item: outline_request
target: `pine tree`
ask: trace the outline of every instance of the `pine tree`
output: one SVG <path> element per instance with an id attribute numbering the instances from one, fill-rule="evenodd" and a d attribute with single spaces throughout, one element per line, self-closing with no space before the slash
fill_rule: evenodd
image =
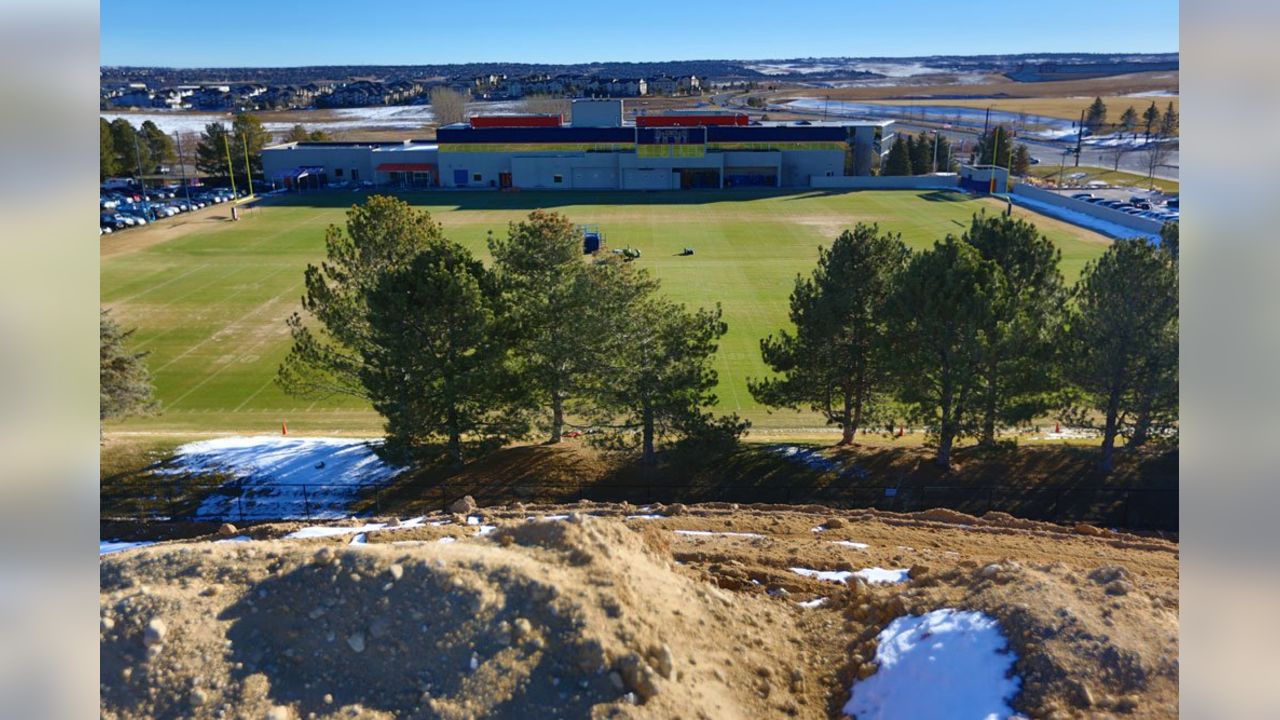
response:
<path id="1" fill-rule="evenodd" d="M 1031 163 L 1031 157 L 1025 144 L 1019 143 L 1013 148 L 1010 164 L 1010 173 L 1016 176 L 1026 176 L 1029 171 Z"/>
<path id="2" fill-rule="evenodd" d="M 146 172 L 152 166 L 149 150 L 143 139 L 139 137 L 137 130 L 125 118 L 118 118 L 111 122 L 111 128 L 114 148 L 119 155 L 118 171 L 131 176 Z"/>
<path id="3" fill-rule="evenodd" d="M 1122 130 L 1126 132 L 1132 132 L 1137 127 L 1138 121 L 1138 114 L 1133 106 L 1129 106 L 1122 115 L 1119 123 Z"/>
<path id="4" fill-rule="evenodd" d="M 292 126 L 285 139 L 288 142 L 306 142 L 310 140 L 310 135 L 303 125 L 299 123 Z"/>
<path id="5" fill-rule="evenodd" d="M 1068 377 L 1080 392 L 1079 404 L 1067 413 L 1074 423 L 1094 427 L 1093 411 L 1103 416 L 1100 468 L 1104 473 L 1113 470 L 1115 439 L 1122 434 L 1136 435 L 1135 430 L 1142 426 L 1144 435 L 1163 418 L 1173 417 L 1176 408 L 1178 285 L 1176 264 L 1169 255 L 1148 240 L 1138 238 L 1114 242 L 1102 257 L 1088 264 L 1074 290 L 1074 308 L 1065 327 L 1064 355 Z"/>
<path id="6" fill-rule="evenodd" d="M 111 124 L 104 119 L 100 117 L 100 180 L 117 175 L 119 171 L 119 154 L 115 146 L 114 135 Z"/>
<path id="7" fill-rule="evenodd" d="M 980 406 L 982 349 L 978 341 L 979 333 L 990 325 L 992 295 L 998 278 L 994 263 L 983 260 L 977 248 L 950 235 L 926 251 L 913 255 L 900 281 L 892 303 L 892 322 L 896 323 L 895 368 L 897 393 L 902 402 L 913 408 L 916 416 L 928 423 L 937 442 L 935 464 L 950 469 L 954 440 L 973 431 L 974 406 Z"/>
<path id="8" fill-rule="evenodd" d="M 925 175 L 932 172 L 933 150 L 933 139 L 925 132 L 921 132 L 919 136 L 915 139 L 910 148 L 911 169 L 913 175 Z"/>
<path id="9" fill-rule="evenodd" d="M 176 161 L 177 157 L 175 144 L 172 138 L 166 134 L 151 120 L 143 121 L 140 130 L 140 138 L 146 144 L 151 161 L 154 165 L 165 164 L 170 164 Z"/>
<path id="10" fill-rule="evenodd" d="M 1149 140 L 1153 130 L 1156 126 L 1161 116 L 1154 100 L 1151 104 L 1143 113 L 1144 133 L 1147 140 Z"/>
<path id="11" fill-rule="evenodd" d="M 1012 161 L 1013 144 L 1010 129 L 1003 125 L 998 125 L 983 137 L 979 139 L 977 164 L 982 165 L 996 165 L 1000 167 L 1009 168 Z"/>
<path id="12" fill-rule="evenodd" d="M 583 397 L 581 381 L 587 375 L 595 360 L 591 333 L 586 329 L 595 307 L 595 299 L 583 258 L 581 234 L 565 215 L 538 210 L 531 213 L 525 221 L 510 224 L 506 239 L 489 238 L 489 249 L 494 261 L 509 330 L 519 362 L 520 382 L 529 390 L 539 405 L 550 412 L 548 443 L 559 443 L 564 428 L 566 407 L 571 401 Z"/>
<path id="13" fill-rule="evenodd" d="M 841 445 L 853 442 L 857 430 L 879 419 L 889 391 L 890 341 L 892 333 L 887 307 L 898 275 L 904 268 L 909 253 L 898 235 L 879 232 L 878 226 L 859 223 L 852 232 L 842 232 L 830 249 L 820 248 L 817 266 L 809 278 L 797 277 L 790 299 L 790 317 L 795 328 L 794 333 L 783 330 L 760 341 L 762 357 L 778 377 L 747 381 L 754 399 L 770 407 L 814 410 L 842 430 Z"/>
<path id="14" fill-rule="evenodd" d="M 903 134 L 897 134 L 886 159 L 881 175 L 888 176 L 906 176 L 911 174 L 911 161 L 908 141 Z"/>
<path id="15" fill-rule="evenodd" d="M 974 407 L 980 416 L 980 442 L 993 446 L 998 428 L 1025 423 L 1051 407 L 1053 402 L 1052 394 L 1059 384 L 1054 362 L 1057 336 L 1067 292 L 1060 270 L 1060 250 L 1031 223 L 1008 216 L 989 217 L 984 214 L 975 216 L 962 239 L 977 250 L 983 259 L 994 264 L 997 282 L 990 285 L 989 306 L 986 323 L 978 337 L 981 353 L 979 365 L 982 385 L 980 403 Z"/>
<path id="16" fill-rule="evenodd" d="M 375 195 L 348 211 L 345 229 L 330 225 L 325 235 L 326 259 L 318 265 L 308 265 L 305 274 L 306 293 L 302 299 L 302 310 L 315 319 L 318 326 L 313 330 L 305 324 L 301 313 L 294 313 L 287 321 L 293 344 L 277 374 L 277 383 L 291 396 L 316 400 L 336 394 L 367 398 L 368 394 L 360 378 L 362 353 L 369 344 L 367 295 L 385 273 L 402 268 L 431 243 L 443 240 L 443 231 L 427 212 L 415 209 L 399 199 Z"/>
<path id="17" fill-rule="evenodd" d="M 590 391 L 596 424 L 607 433 L 604 437 L 619 446 L 638 440 L 644 464 L 655 464 L 658 443 L 666 439 L 723 440 L 737 438 L 748 426 L 735 415 L 716 418 L 706 409 L 717 403 L 714 391 L 718 378 L 712 362 L 720 339 L 727 330 L 720 308 L 691 312 L 656 293 L 657 285 L 644 273 L 631 272 L 623 263 L 606 262 L 595 277 L 600 290 L 600 315 L 608 324 L 607 332 L 601 334 L 599 362 L 593 371 Z"/>
<path id="18" fill-rule="evenodd" d="M 155 412 L 158 407 L 149 373 L 143 361 L 147 352 L 131 352 L 126 345 L 134 330 L 123 331 L 110 315 L 108 310 L 100 309 L 100 421 Z"/>
<path id="19" fill-rule="evenodd" d="M 524 435 L 520 413 L 509 412 L 508 394 L 519 387 L 507 373 L 505 335 L 499 331 L 496 307 L 499 292 L 494 278 L 464 247 L 443 239 L 432 239 L 407 265 L 386 270 L 368 295 L 368 342 L 362 346 L 360 376 L 375 409 L 385 418 L 387 437 L 383 451 L 392 458 L 416 458 L 443 441 L 447 456 L 456 469 L 465 461 L 464 443 L 472 440 L 492 446 Z"/>
<path id="20" fill-rule="evenodd" d="M 937 170 L 940 172 L 952 172 L 953 168 L 957 161 L 952 155 L 953 151 L 949 140 L 944 135 L 939 135 L 937 139 L 937 146 L 936 150 L 937 162 Z"/>
<path id="21" fill-rule="evenodd" d="M 1106 123 L 1107 115 L 1107 108 L 1100 97 L 1096 97 L 1086 111 L 1085 120 L 1085 127 L 1091 131 L 1096 132 L 1102 128 Z"/>
<path id="22" fill-rule="evenodd" d="M 225 179 L 231 177 L 228 167 L 228 157 L 230 150 L 231 135 L 226 125 L 220 122 L 207 124 L 196 146 L 196 169 L 200 174 L 210 178 Z"/>
<path id="23" fill-rule="evenodd" d="M 1179 116 L 1173 105 L 1172 101 L 1170 101 L 1164 113 L 1161 117 L 1159 127 L 1159 135 L 1162 137 L 1174 137 L 1178 135 L 1179 125 Z"/>

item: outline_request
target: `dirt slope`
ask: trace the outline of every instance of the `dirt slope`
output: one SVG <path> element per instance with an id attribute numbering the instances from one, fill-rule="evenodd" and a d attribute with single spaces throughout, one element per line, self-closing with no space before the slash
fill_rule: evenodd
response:
<path id="1" fill-rule="evenodd" d="M 412 525 L 314 539 L 281 539 L 297 526 L 261 526 L 249 531 L 255 542 L 177 541 L 106 556 L 101 563 L 103 717 L 742 718 L 839 717 L 855 680 L 875 673 L 875 637 L 893 618 L 944 608 L 978 609 L 1000 620 L 1023 684 L 1013 706 L 1030 717 L 1173 717 L 1177 701 L 1177 544 L 1089 528 L 1063 528 L 994 515 L 982 519 L 944 511 L 906 515 L 857 511 L 836 516 L 822 508 L 704 506 L 637 509 L 615 505 L 479 510 L 472 518 L 439 516 Z M 849 571 L 872 567 L 910 568 L 910 580 L 901 584 L 836 583 L 800 576 L 791 567 Z M 826 597 L 818 608 L 798 603 Z"/>

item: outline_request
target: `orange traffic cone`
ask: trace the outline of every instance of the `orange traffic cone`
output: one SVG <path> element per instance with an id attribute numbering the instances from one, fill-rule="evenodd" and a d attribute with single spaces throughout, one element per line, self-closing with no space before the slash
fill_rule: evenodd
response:
<path id="1" fill-rule="evenodd" d="M 1060 423 L 1059 422 L 1055 422 L 1055 429 L 1054 433 L 1056 434 L 1060 434 L 1061 432 L 1060 427 Z"/>
<path id="2" fill-rule="evenodd" d="M 282 429 L 282 435 L 286 435 L 288 434 L 287 425 L 285 421 L 282 421 L 281 427 Z"/>

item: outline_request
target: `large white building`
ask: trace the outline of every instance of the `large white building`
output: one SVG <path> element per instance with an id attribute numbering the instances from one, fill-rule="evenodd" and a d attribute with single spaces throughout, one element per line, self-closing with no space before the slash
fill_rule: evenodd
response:
<path id="1" fill-rule="evenodd" d="M 746 114 L 718 111 L 680 111 L 637 116 L 634 122 L 624 122 L 622 100 L 574 100 L 569 124 L 556 115 L 502 115 L 473 117 L 469 122 L 440 127 L 435 142 L 407 141 L 396 143 L 288 143 L 263 150 L 264 171 L 269 181 L 302 188 L 354 182 L 404 187 L 658 190 L 737 187 L 810 187 L 812 178 L 870 174 L 874 159 L 887 150 L 893 138 L 891 121 L 786 122 L 751 122 Z"/>

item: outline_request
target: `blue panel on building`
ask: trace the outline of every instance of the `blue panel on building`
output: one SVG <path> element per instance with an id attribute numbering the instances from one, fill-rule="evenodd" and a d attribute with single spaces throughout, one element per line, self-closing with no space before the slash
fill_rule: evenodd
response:
<path id="1" fill-rule="evenodd" d="M 468 170 L 464 169 L 455 169 L 453 176 L 455 186 L 463 186 L 468 184 Z"/>
<path id="2" fill-rule="evenodd" d="M 664 145 L 668 144 L 683 145 L 692 145 L 705 144 L 707 140 L 707 128 L 703 127 L 642 127 L 636 129 L 636 143 L 643 145 Z"/>

